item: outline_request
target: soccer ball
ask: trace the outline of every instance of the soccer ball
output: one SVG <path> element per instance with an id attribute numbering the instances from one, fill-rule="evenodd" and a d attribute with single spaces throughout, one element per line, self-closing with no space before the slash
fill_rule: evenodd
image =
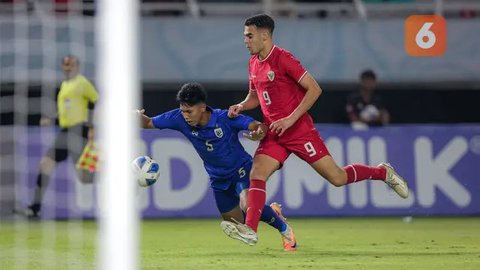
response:
<path id="1" fill-rule="evenodd" d="M 159 178 L 160 172 L 159 164 L 154 160 L 148 156 L 139 156 L 132 162 L 135 177 L 139 185 L 143 187 L 149 186 L 154 184 L 157 180 Z"/>

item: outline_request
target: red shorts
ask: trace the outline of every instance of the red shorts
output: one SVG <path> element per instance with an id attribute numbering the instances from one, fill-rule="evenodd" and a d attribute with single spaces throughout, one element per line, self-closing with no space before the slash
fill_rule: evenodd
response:
<path id="1" fill-rule="evenodd" d="M 267 155 L 279 161 L 282 165 L 292 152 L 293 153 L 300 158 L 310 164 L 315 162 L 325 156 L 330 155 L 330 154 L 318 132 L 314 129 L 311 129 L 305 132 L 298 132 L 296 131 L 291 133 L 286 136 L 279 137 L 275 134 L 269 131 L 264 139 L 260 143 L 254 155 L 262 154 Z"/>

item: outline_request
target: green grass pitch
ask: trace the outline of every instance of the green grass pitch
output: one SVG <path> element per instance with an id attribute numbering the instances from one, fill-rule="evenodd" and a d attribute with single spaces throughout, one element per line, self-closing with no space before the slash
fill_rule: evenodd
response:
<path id="1" fill-rule="evenodd" d="M 141 223 L 140 269 L 260 269 L 366 269 L 370 270 L 381 269 L 423 269 L 428 270 L 453 269 L 457 270 L 480 269 L 480 218 L 414 218 L 412 223 L 404 223 L 400 217 L 390 218 L 333 218 L 293 219 L 289 220 L 296 233 L 298 244 L 298 251 L 293 253 L 284 252 L 281 247 L 281 239 L 279 233 L 263 223 L 259 228 L 259 243 L 254 248 L 225 236 L 220 229 L 220 219 L 146 220 Z M 8 222 L 0 223 L 0 269 L 96 269 L 98 265 L 96 257 L 97 235 L 97 225 L 94 221 L 78 222 L 45 221 L 39 222 L 16 223 Z"/>

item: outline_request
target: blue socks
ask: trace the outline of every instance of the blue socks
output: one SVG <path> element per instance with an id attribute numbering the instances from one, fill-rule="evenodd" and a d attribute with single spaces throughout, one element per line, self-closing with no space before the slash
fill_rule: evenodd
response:
<path id="1" fill-rule="evenodd" d="M 276 213 L 270 206 L 266 205 L 265 205 L 262 211 L 261 215 L 260 220 L 266 223 L 275 228 L 281 232 L 283 232 L 287 229 L 287 225 Z"/>

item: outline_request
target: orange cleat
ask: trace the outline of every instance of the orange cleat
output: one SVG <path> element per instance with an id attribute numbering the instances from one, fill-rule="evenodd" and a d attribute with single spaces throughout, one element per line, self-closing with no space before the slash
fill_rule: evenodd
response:
<path id="1" fill-rule="evenodd" d="M 284 251 L 296 251 L 296 247 L 297 245 L 294 233 L 292 227 L 288 224 L 287 220 L 282 214 L 282 208 L 281 204 L 274 202 L 270 204 L 270 206 L 277 214 L 287 225 L 287 227 L 286 231 L 281 233 L 282 234 L 282 238 Z"/>

